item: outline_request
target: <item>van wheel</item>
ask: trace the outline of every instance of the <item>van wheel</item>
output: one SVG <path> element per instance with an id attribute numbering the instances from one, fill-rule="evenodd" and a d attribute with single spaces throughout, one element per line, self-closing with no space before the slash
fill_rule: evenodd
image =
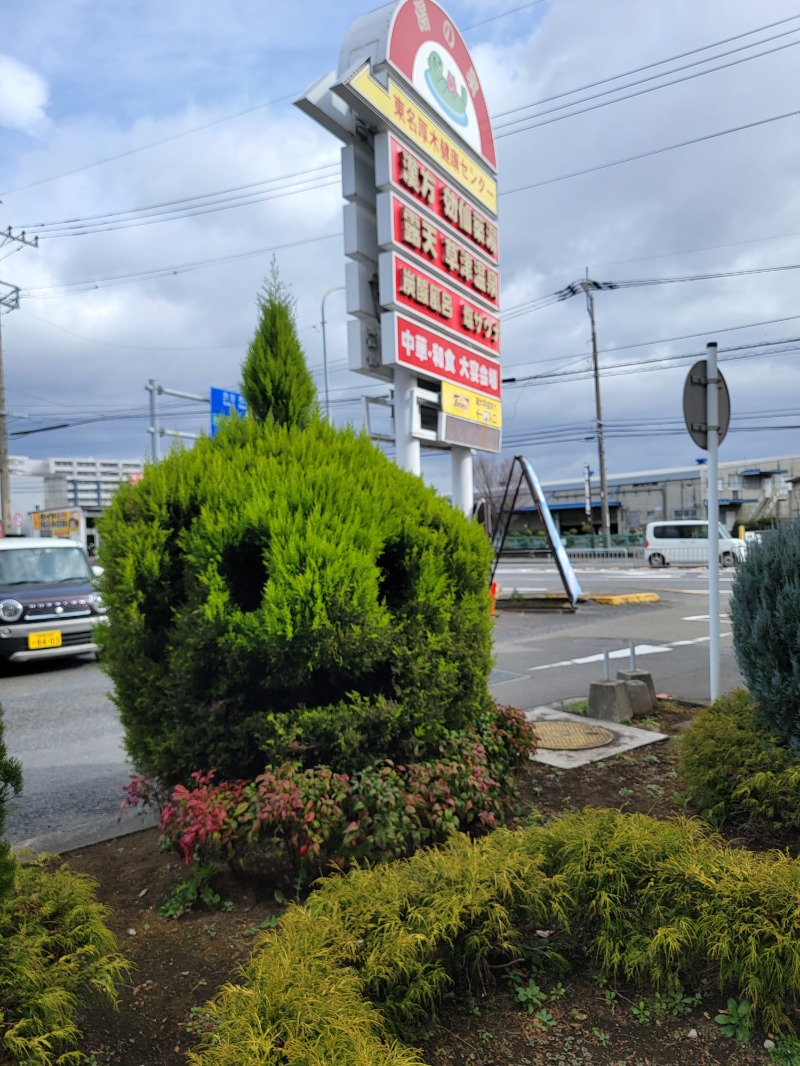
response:
<path id="1" fill-rule="evenodd" d="M 720 560 L 722 567 L 731 567 L 735 565 L 735 558 L 732 552 L 726 552 L 721 555 Z"/>
<path id="2" fill-rule="evenodd" d="M 666 564 L 665 559 L 663 555 L 656 553 L 650 555 L 649 560 L 649 565 L 653 568 L 663 568 Z"/>

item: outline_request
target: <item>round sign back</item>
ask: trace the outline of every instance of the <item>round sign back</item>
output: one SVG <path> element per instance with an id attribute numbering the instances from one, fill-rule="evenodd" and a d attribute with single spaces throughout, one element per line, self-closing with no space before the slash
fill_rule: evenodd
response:
<path id="1" fill-rule="evenodd" d="M 707 397 L 707 360 L 700 360 L 693 365 L 686 378 L 683 395 L 683 410 L 686 427 L 695 444 L 704 450 L 708 448 Z M 717 368 L 718 410 L 718 443 L 722 443 L 729 427 L 730 415 L 730 401 L 727 385 L 721 372 Z"/>

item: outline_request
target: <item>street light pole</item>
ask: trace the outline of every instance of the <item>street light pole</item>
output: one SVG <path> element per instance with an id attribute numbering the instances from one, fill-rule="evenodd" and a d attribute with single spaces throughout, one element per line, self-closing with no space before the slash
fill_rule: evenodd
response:
<path id="1" fill-rule="evenodd" d="M 331 288 L 326 291 L 322 298 L 321 307 L 321 322 L 323 362 L 325 401 L 326 420 L 330 423 L 330 409 L 328 368 L 326 338 L 325 299 L 334 292 L 342 290 L 346 287 L 339 285 Z"/>

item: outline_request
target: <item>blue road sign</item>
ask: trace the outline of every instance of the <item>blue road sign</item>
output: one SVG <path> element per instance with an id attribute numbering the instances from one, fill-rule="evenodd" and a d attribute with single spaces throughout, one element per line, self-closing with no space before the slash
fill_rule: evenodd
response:
<path id="1" fill-rule="evenodd" d="M 231 415 L 235 410 L 239 417 L 244 417 L 247 411 L 247 405 L 244 396 L 236 391 L 219 389 L 211 387 L 210 391 L 211 437 L 214 437 L 222 419 Z"/>

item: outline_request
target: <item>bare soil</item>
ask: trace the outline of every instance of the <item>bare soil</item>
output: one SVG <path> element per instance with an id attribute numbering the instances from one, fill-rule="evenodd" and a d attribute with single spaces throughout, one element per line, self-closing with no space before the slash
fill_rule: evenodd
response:
<path id="1" fill-rule="evenodd" d="M 63 858 L 73 870 L 90 874 L 98 883 L 98 898 L 110 908 L 109 923 L 135 968 L 121 995 L 118 1012 L 104 1005 L 90 1005 L 82 1015 L 83 1049 L 88 1066 L 179 1066 L 204 1025 L 202 1006 L 248 956 L 260 927 L 281 912 L 275 898 L 275 884 L 255 884 L 222 872 L 212 884 L 222 899 L 233 904 L 230 910 L 191 909 L 177 920 L 160 916 L 157 911 L 171 888 L 186 878 L 186 868 L 175 854 L 159 851 L 157 829 L 149 829 L 65 854 Z M 687 994 L 705 993 L 699 1005 L 677 1016 L 656 1011 L 653 997 L 622 985 L 600 987 L 589 971 L 579 969 L 563 977 L 561 991 L 554 980 L 541 980 L 551 1021 L 542 1026 L 517 1000 L 509 981 L 449 999 L 435 1029 L 418 1043 L 429 1066 L 472 1064 L 479 1066 L 522 1066 L 526 1064 L 620 1066 L 744 1066 L 773 1062 L 763 1044 L 770 1034 L 758 1033 L 748 1046 L 726 1037 L 712 1018 L 726 1003 L 714 990 L 686 989 Z M 531 761 L 522 773 L 512 821 L 524 825 L 537 811 L 546 816 L 589 806 L 617 808 L 664 818 L 684 809 L 681 782 L 676 770 L 679 733 L 698 708 L 661 705 L 657 725 L 670 739 L 579 768 L 562 772 Z M 738 837 L 738 846 L 763 847 L 765 842 Z"/>

